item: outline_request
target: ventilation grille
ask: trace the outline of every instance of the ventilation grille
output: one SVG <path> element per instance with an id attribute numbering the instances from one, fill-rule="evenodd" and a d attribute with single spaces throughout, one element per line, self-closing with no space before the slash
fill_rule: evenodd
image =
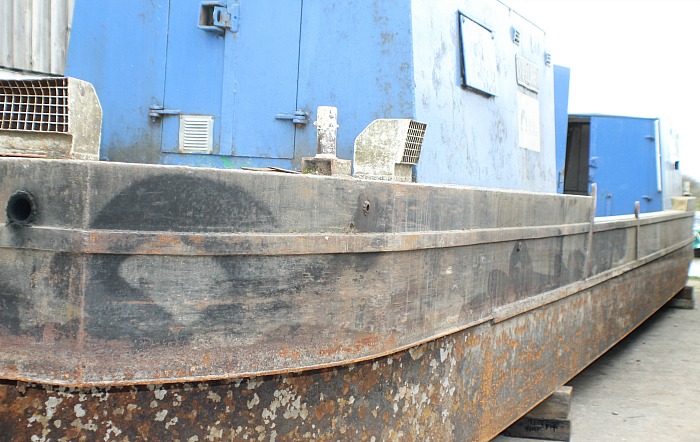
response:
<path id="1" fill-rule="evenodd" d="M 0 81 L 0 129 L 9 130 L 55 133 L 68 133 L 68 81 L 66 77 L 29 80 L 6 80 Z"/>
<path id="2" fill-rule="evenodd" d="M 514 44 L 519 45 L 520 45 L 521 37 L 520 33 L 517 29 L 513 28 L 512 29 L 512 39 Z"/>
<path id="3" fill-rule="evenodd" d="M 410 121 L 403 157 L 401 163 L 416 164 L 418 162 L 425 133 L 427 125 L 416 121 Z"/>
<path id="4" fill-rule="evenodd" d="M 212 153 L 213 137 L 213 116 L 205 115 L 180 115 L 179 140 L 179 151 L 182 153 L 200 153 L 207 154 Z"/>

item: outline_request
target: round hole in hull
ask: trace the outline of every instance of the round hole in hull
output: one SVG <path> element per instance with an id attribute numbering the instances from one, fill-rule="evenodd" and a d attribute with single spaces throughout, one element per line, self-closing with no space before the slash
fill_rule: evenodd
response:
<path id="1" fill-rule="evenodd" d="M 23 226 L 30 226 L 36 221 L 36 205 L 33 197 L 29 192 L 23 191 L 17 191 L 9 198 L 6 209 L 6 212 L 8 223 Z"/>

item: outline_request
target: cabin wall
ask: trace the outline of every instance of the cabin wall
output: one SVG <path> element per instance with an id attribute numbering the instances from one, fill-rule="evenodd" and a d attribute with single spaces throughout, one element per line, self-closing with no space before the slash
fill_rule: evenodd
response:
<path id="1" fill-rule="evenodd" d="M 0 4 L 0 67 L 43 73 L 60 74 L 64 73 L 66 62 L 66 50 L 70 33 L 72 12 L 75 0 L 2 0 Z"/>
<path id="2" fill-rule="evenodd" d="M 126 0 L 116 4 L 80 3 L 76 11 L 68 60 L 69 74 L 93 82 L 104 107 L 104 133 L 101 155 L 104 160 L 233 168 L 242 166 L 300 168 L 302 158 L 316 154 L 316 108 L 321 105 L 337 106 L 339 111 L 338 158 L 352 158 L 355 137 L 373 120 L 379 118 L 411 118 L 413 114 L 413 92 L 410 0 L 390 2 L 374 1 L 367 7 L 331 0 L 297 0 L 296 16 L 281 14 L 280 7 L 272 2 L 240 2 L 240 28 L 235 33 L 227 29 L 220 36 L 210 35 L 197 28 L 200 1 L 189 0 L 173 9 L 173 3 L 160 0 L 145 3 L 137 0 Z M 166 115 L 153 122 L 149 117 L 149 107 L 154 104 L 192 114 L 214 114 L 214 138 L 221 137 L 210 154 L 180 154 L 168 139 L 177 140 L 177 115 Z M 296 108 L 308 114 L 307 125 L 275 118 L 277 114 L 292 113 Z M 221 97 L 220 102 L 205 109 L 195 103 L 203 94 L 202 85 L 207 85 L 207 94 Z M 172 80 L 186 83 L 169 96 L 168 85 Z M 267 140 L 277 135 L 281 138 L 277 150 L 270 149 Z M 270 103 L 283 95 L 292 98 L 279 107 Z M 209 87 L 219 88 L 218 94 L 209 94 Z M 270 33 L 264 25 L 275 27 L 276 33 Z M 290 36 L 289 29 L 296 28 L 294 36 Z"/>
<path id="3" fill-rule="evenodd" d="M 682 179 L 679 146 L 679 137 L 678 133 L 674 131 L 672 126 L 664 120 L 659 121 L 660 128 L 661 146 L 661 170 L 663 202 L 663 209 L 668 210 L 672 208 L 672 197 L 682 195 Z"/>
<path id="4" fill-rule="evenodd" d="M 555 106 L 555 129 L 556 151 L 557 193 L 564 193 L 564 185 L 566 153 L 568 130 L 568 109 L 570 76 L 570 69 L 562 66 L 554 65 L 554 84 Z"/>
<path id="5" fill-rule="evenodd" d="M 680 170 L 678 136 L 669 124 L 658 119 L 604 115 L 587 115 L 569 115 L 568 152 L 558 145 L 557 162 L 566 157 L 567 168 L 562 170 L 566 175 L 566 193 L 579 194 L 589 194 L 591 182 L 597 184 L 597 194 L 596 217 L 634 214 L 635 202 L 639 201 L 641 213 L 672 209 L 672 198 L 682 194 L 682 178 Z M 581 176 L 577 185 L 577 174 Z"/>
<path id="6" fill-rule="evenodd" d="M 303 0 L 300 52 L 298 107 L 311 113 L 314 120 L 317 106 L 334 106 L 338 108 L 338 139 L 337 157 L 352 160 L 355 139 L 364 128 L 375 119 L 388 118 L 414 118 L 414 89 L 413 69 L 420 60 L 413 59 L 411 12 L 411 0 L 396 0 L 389 2 L 378 0 L 361 2 L 362 6 L 346 0 Z M 316 130 L 312 124 L 296 131 L 296 160 L 300 161 L 302 156 L 314 156 L 316 152 Z"/>
<path id="7" fill-rule="evenodd" d="M 436 2 L 425 0 L 415 0 L 413 4 L 413 14 L 416 97 L 416 119 L 428 124 L 421 160 L 417 168 L 418 181 L 423 182 L 447 183 L 556 192 L 553 78 L 552 67 L 545 64 L 546 48 L 543 31 L 501 3 L 457 0 Z M 476 62 L 478 72 L 467 70 L 467 77 L 494 74 L 493 96 L 461 86 L 460 26 L 458 20 L 459 11 L 478 24 L 475 29 L 480 25 L 491 30 L 495 56 L 492 66 L 480 62 L 481 46 L 465 50 L 465 57 Z M 516 57 L 525 58 L 536 70 L 536 93 L 519 85 L 516 69 Z M 520 32 L 520 44 L 514 43 L 512 35 L 515 28 Z M 538 133 L 528 135 L 527 118 Z"/>
<path id="8" fill-rule="evenodd" d="M 415 169 L 418 182 L 452 184 L 551 192 L 556 190 L 553 87 L 553 68 L 545 62 L 544 32 L 498 1 L 454 0 L 435 3 L 427 0 L 367 1 L 360 6 L 337 0 L 305 0 L 287 8 L 295 14 L 282 13 L 273 3 L 241 1 L 239 27 L 235 30 L 224 28 L 218 36 L 198 28 L 200 2 L 192 0 L 182 4 L 158 0 L 147 2 L 126 0 L 118 4 L 80 3 L 76 10 L 68 60 L 68 74 L 93 82 L 104 109 L 104 130 L 101 159 L 126 162 L 194 165 L 224 168 L 272 166 L 299 169 L 303 158 L 316 153 L 315 109 L 322 105 L 338 106 L 338 158 L 353 159 L 354 138 L 373 120 L 380 118 L 411 118 L 428 124 L 421 160 Z M 212 116 L 214 140 L 211 151 L 183 153 L 177 147 L 179 116 L 166 114 L 150 119 L 151 106 L 161 106 L 174 113 Z M 462 85 L 462 63 L 468 63 L 467 81 L 480 76 L 480 51 L 488 45 L 493 53 L 486 75 L 493 75 L 490 95 Z M 309 114 L 305 125 L 276 117 L 297 110 Z M 475 28 L 483 40 L 463 50 L 462 38 L 471 38 Z M 459 12 L 474 22 L 468 33 L 458 21 Z M 513 29 L 519 30 L 520 42 L 514 43 Z M 274 27 L 277 33 L 269 33 L 264 25 Z M 276 100 L 282 95 L 288 98 L 280 105 Z"/>
<path id="9" fill-rule="evenodd" d="M 639 200 L 641 212 L 650 212 L 663 210 L 662 197 L 662 188 L 658 171 L 656 119 L 607 116 L 592 116 L 590 122 L 590 182 L 598 183 L 597 216 L 610 216 L 634 213 L 634 203 Z"/>

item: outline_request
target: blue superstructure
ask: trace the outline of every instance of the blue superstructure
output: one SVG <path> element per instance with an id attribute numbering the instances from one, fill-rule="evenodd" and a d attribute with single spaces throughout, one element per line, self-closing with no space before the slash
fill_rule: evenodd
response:
<path id="1" fill-rule="evenodd" d="M 352 160 L 354 138 L 373 120 L 381 118 L 411 118 L 429 125 L 416 173 L 418 181 L 554 192 L 556 180 L 553 108 L 553 74 L 542 30 L 499 2 L 483 0 L 420 0 L 372 1 L 308 0 L 268 1 L 132 0 L 101 2 L 78 0 L 75 6 L 66 74 L 93 82 L 104 111 L 101 160 L 219 167 L 266 166 L 300 169 L 301 159 L 316 153 L 315 109 L 319 106 L 338 107 L 338 157 Z"/>
<path id="2" fill-rule="evenodd" d="M 557 176 L 557 193 L 563 193 L 567 141 L 568 121 L 568 109 L 570 76 L 570 69 L 566 67 L 555 65 L 554 70 L 555 117 L 556 160 Z"/>
<path id="3" fill-rule="evenodd" d="M 634 213 L 635 202 L 639 200 L 641 213 L 669 209 L 671 196 L 679 195 L 681 185 L 676 140 L 672 132 L 663 128 L 660 119 L 588 114 L 588 115 L 569 115 L 564 168 L 560 170 L 563 177 L 563 193 L 584 195 L 590 193 L 590 183 L 597 183 L 596 216 L 614 216 Z"/>

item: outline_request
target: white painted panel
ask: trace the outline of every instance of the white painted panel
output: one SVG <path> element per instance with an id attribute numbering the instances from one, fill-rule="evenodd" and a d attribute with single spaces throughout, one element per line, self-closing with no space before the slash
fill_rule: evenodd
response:
<path id="1" fill-rule="evenodd" d="M 497 75 L 498 66 L 496 58 L 496 51 L 495 42 L 491 30 L 461 14 L 460 19 L 460 26 L 463 62 L 465 86 L 473 88 L 491 95 L 498 95 L 497 84 Z"/>
<path id="2" fill-rule="evenodd" d="M 541 148 L 540 143 L 540 104 L 538 99 L 522 91 L 518 91 L 519 143 L 520 147 L 533 151 L 540 152 Z"/>

